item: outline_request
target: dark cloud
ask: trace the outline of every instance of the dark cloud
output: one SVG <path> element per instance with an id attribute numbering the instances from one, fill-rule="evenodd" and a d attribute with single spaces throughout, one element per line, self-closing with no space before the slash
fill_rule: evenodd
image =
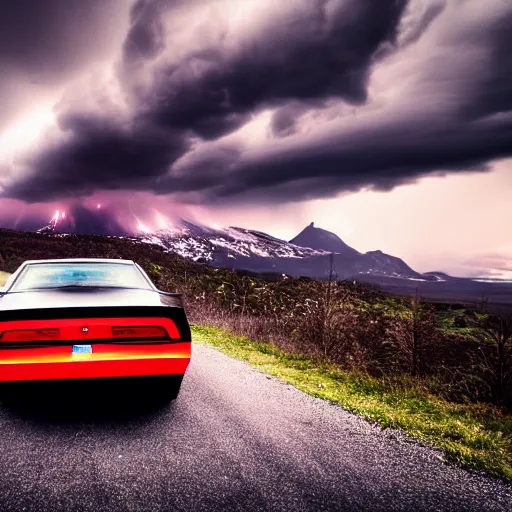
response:
<path id="1" fill-rule="evenodd" d="M 128 225 L 124 225 L 117 219 L 130 220 L 127 210 L 120 205 L 113 204 L 107 207 L 102 204 L 100 208 L 94 207 L 88 207 L 78 202 L 65 206 L 55 206 L 53 210 L 47 207 L 39 208 L 28 208 L 20 202 L 12 201 L 9 208 L 0 212 L 0 227 L 10 229 L 26 231 L 35 231 L 45 228 L 50 228 L 56 232 L 81 234 L 127 236 L 134 233 Z M 56 221 L 57 208 L 59 216 Z"/>
<path id="2" fill-rule="evenodd" d="M 286 19 L 268 20 L 268 25 L 262 26 L 254 35 L 242 36 L 231 50 L 221 45 L 188 52 L 181 61 L 159 66 L 155 73 L 151 88 L 141 95 L 142 108 L 148 117 L 163 125 L 191 129 L 203 138 L 212 139 L 232 131 L 246 121 L 249 113 L 258 108 L 282 104 L 291 99 L 307 100 L 319 98 L 338 97 L 353 103 L 365 102 L 369 66 L 374 53 L 384 41 L 392 41 L 406 1 L 384 0 L 377 3 L 369 0 L 349 0 L 341 2 L 328 2 L 324 0 L 313 0 L 308 3 L 297 2 L 298 9 L 290 10 Z M 150 15 L 148 23 L 137 23 L 138 31 L 154 31 L 154 17 Z M 230 34 L 227 28 L 224 39 Z"/>
<path id="3" fill-rule="evenodd" d="M 478 0 L 448 3 L 439 0 L 406 2 L 397 0 L 298 0 L 277 5 L 269 1 L 265 20 L 246 21 L 242 28 L 233 25 L 224 2 L 148 0 L 135 3 L 117 72 L 126 112 L 119 116 L 108 108 L 88 111 L 68 102 L 59 106 L 58 121 L 66 136 L 31 156 L 24 164 L 33 171 L 7 185 L 4 195 L 32 201 L 67 195 L 81 195 L 102 189 L 127 188 L 152 190 L 156 193 L 199 192 L 202 201 L 225 201 L 227 197 L 267 201 L 311 198 L 367 187 L 385 190 L 435 172 L 487 170 L 491 161 L 512 155 L 512 61 L 508 55 L 512 44 L 512 8 L 497 0 L 493 4 L 497 14 L 491 16 Z M 249 139 L 220 139 L 244 126 L 265 110 L 272 110 L 266 138 L 254 146 Z M 371 73 L 381 73 L 369 93 Z"/>
<path id="4" fill-rule="evenodd" d="M 270 125 L 273 134 L 278 137 L 286 136 L 295 133 L 295 125 L 296 121 L 303 113 L 307 111 L 308 105 L 304 103 L 294 102 L 290 102 L 290 103 L 279 108 L 273 114 Z M 310 104 L 309 106 L 316 106 Z"/>
<path id="5" fill-rule="evenodd" d="M 131 127 L 124 128 L 101 117 L 88 118 L 80 116 L 61 118 L 61 125 L 68 133 L 65 141 L 36 154 L 28 163 L 35 173 L 9 187 L 9 196 L 34 202 L 57 199 L 63 197 L 88 195 L 98 189 L 145 188 L 151 183 L 155 186 L 155 178 L 166 173 L 170 162 L 176 159 L 185 149 L 185 141 L 181 133 L 174 134 L 169 131 L 163 132 L 150 126 L 140 125 L 135 121 Z"/>
<path id="6" fill-rule="evenodd" d="M 115 214 L 106 208 L 94 209 L 90 209 L 77 203 L 72 205 L 66 219 L 70 219 L 63 225 L 57 225 L 57 230 L 63 232 L 69 232 L 79 234 L 106 235 L 126 235 L 130 234 L 117 220 Z"/>
<path id="7" fill-rule="evenodd" d="M 507 57 L 507 50 L 512 47 L 512 32 L 505 28 L 512 26 L 512 7 L 501 15 L 479 20 L 474 32 L 465 27 L 446 36 L 446 46 L 441 53 L 434 53 L 436 59 L 426 57 L 424 66 L 413 71 L 411 86 L 392 108 L 384 107 L 378 112 L 356 114 L 343 123 L 332 122 L 330 129 L 323 129 L 323 136 L 311 134 L 298 135 L 283 147 L 259 148 L 248 157 L 240 155 L 229 162 L 230 175 L 213 186 L 205 184 L 192 173 L 177 180 L 172 177 L 168 179 L 168 189 L 203 190 L 204 201 L 223 202 L 229 197 L 247 201 L 293 200 L 335 195 L 341 191 L 356 191 L 364 187 L 387 191 L 402 183 L 407 183 L 436 172 L 467 172 L 488 170 L 491 161 L 512 156 L 512 60 Z M 284 107 L 277 111 L 272 121 L 272 129 L 279 134 L 294 132 L 295 117 Z M 426 19 L 422 16 L 417 25 L 425 32 Z M 429 25 L 435 16 L 430 15 Z"/>
<path id="8" fill-rule="evenodd" d="M 185 152 L 190 135 L 213 140 L 238 128 L 248 120 L 255 109 L 282 104 L 295 98 L 302 100 L 334 96 L 358 103 L 365 100 L 368 70 L 373 53 L 383 41 L 393 39 L 404 1 L 381 1 L 377 6 L 371 1 L 354 0 L 330 3 L 322 0 L 308 3 L 298 2 L 284 20 L 271 21 L 275 26 L 262 26 L 251 36 L 236 43 L 230 51 L 221 40 L 216 46 L 197 51 L 184 51 L 181 61 L 173 62 L 173 47 L 167 57 L 164 41 L 164 18 L 177 6 L 183 8 L 184 2 L 150 1 L 135 3 L 131 17 L 132 25 L 124 44 L 124 63 L 120 73 L 124 87 L 130 92 L 134 111 L 129 130 L 112 122 L 108 116 L 77 114 L 72 106 L 69 114 L 66 105 L 59 115 L 60 123 L 70 134 L 62 144 L 44 150 L 29 162 L 34 173 L 8 187 L 7 195 L 33 201 L 65 194 L 80 195 L 98 188 L 132 187 L 137 186 L 159 189 L 160 181 L 154 178 L 166 175 L 172 163 Z M 136 72 L 132 65 L 140 60 L 150 60 L 157 55 L 162 63 L 149 74 L 149 88 L 130 88 L 130 71 Z"/>
<path id="9" fill-rule="evenodd" d="M 164 48 L 164 29 L 162 24 L 161 13 L 171 6 L 171 2 L 168 2 L 143 0 L 136 2 L 131 11 L 130 20 L 131 24 L 130 29 L 123 45 L 123 53 L 125 60 L 132 61 L 142 59 L 147 59 L 153 57 Z"/>
<path id="10" fill-rule="evenodd" d="M 473 34 L 466 34 L 466 42 L 482 49 L 487 53 L 485 62 L 477 61 L 473 73 L 468 72 L 467 78 L 468 86 L 465 99 L 460 112 L 464 119 L 475 119 L 495 114 L 512 115 L 512 60 L 511 56 L 512 40 L 512 5 L 506 14 L 497 17 L 492 25 L 481 27 Z"/>
<path id="11" fill-rule="evenodd" d="M 86 66 L 104 57 L 115 50 L 116 40 L 125 18 L 128 6 L 124 0 L 1 0 L 0 4 L 0 68 L 2 77 L 0 81 L 0 126 L 11 120 L 25 103 L 33 103 L 45 88 L 54 87 L 79 72 Z"/>
<path id="12" fill-rule="evenodd" d="M 45 0 L 3 0 L 0 4 L 0 62 L 5 66 L 18 69 L 44 80 L 45 77 L 75 69 L 97 53 L 104 51 L 104 46 L 108 41 L 108 25 L 112 22 L 116 8 L 122 9 L 122 3 L 118 0 Z"/>
<path id="13" fill-rule="evenodd" d="M 340 190 L 356 191 L 364 187 L 386 191 L 390 190 L 399 184 L 407 183 L 438 170 L 471 172 L 489 169 L 485 163 L 495 158 L 511 156 L 512 118 L 507 121 L 477 122 L 466 125 L 442 125 L 422 124 L 422 120 L 394 126 L 391 122 L 388 126 L 368 127 L 368 131 L 348 140 L 339 139 L 339 144 L 334 140 L 320 141 L 316 147 L 306 145 L 280 155 L 263 156 L 254 163 L 238 162 L 237 172 L 211 190 L 205 190 L 205 195 L 212 201 L 225 201 L 228 196 L 259 196 L 260 200 L 273 198 L 282 200 L 311 199 L 315 197 L 335 196 Z M 196 188 L 201 187 L 201 182 L 195 182 Z"/>

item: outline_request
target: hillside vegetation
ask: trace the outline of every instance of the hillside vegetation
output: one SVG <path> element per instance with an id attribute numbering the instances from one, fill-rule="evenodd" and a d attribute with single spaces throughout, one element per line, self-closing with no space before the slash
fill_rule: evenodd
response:
<path id="1" fill-rule="evenodd" d="M 0 271 L 12 272 L 26 259 L 73 257 L 131 258 L 144 268 L 160 289 L 183 292 L 188 315 L 193 324 L 219 328 L 234 335 L 240 335 L 260 351 L 287 355 L 294 361 L 304 358 L 316 368 L 328 368 L 361 387 L 378 391 L 382 407 L 392 408 L 396 397 L 409 397 L 426 416 L 438 414 L 429 403 L 453 404 L 454 416 L 447 413 L 454 422 L 470 417 L 475 437 L 463 442 L 466 451 L 492 449 L 479 444 L 492 443 L 493 455 L 474 459 L 469 466 L 491 468 L 481 460 L 498 457 L 501 469 L 494 468 L 494 473 L 512 477 L 512 423 L 510 413 L 512 402 L 512 318 L 494 313 L 486 303 L 475 309 L 468 309 L 461 305 L 428 303 L 419 298 L 397 297 L 368 285 L 355 282 L 329 282 L 278 275 L 256 275 L 246 272 L 210 268 L 164 251 L 159 247 L 129 239 L 71 235 L 43 235 L 0 230 Z M 449 436 L 438 446 L 460 442 L 460 431 L 440 428 L 437 436 Z M 402 410 L 402 421 L 374 418 L 382 423 L 407 429 Z M 459 461 L 466 452 L 454 449 Z M 409 431 L 419 434 L 417 423 Z M 477 429 L 486 434 L 484 443 Z M 310 371 L 309 363 L 304 368 L 304 372 Z"/>
<path id="2" fill-rule="evenodd" d="M 341 369 L 337 366 L 319 359 L 283 351 L 270 343 L 256 342 L 244 336 L 238 336 L 221 329 L 209 327 L 192 326 L 192 335 L 195 342 L 213 345 L 228 355 L 239 359 L 311 395 L 338 404 L 347 410 L 383 427 L 398 429 L 443 450 L 437 455 L 440 459 L 455 462 L 467 468 L 483 470 L 497 476 L 512 479 L 512 451 L 510 435 L 512 431 L 512 415 L 497 407 L 480 403 L 455 403 L 428 393 L 415 381 L 406 378 L 398 379 L 380 379 L 360 372 L 356 373 Z"/>
<path id="3" fill-rule="evenodd" d="M 280 275 L 259 276 L 229 269 L 214 269 L 163 251 L 160 247 L 141 243 L 135 240 L 101 236 L 47 235 L 0 230 L 0 271 L 12 272 L 26 259 L 70 257 L 99 257 L 132 259 L 142 265 L 160 289 L 184 293 L 190 319 L 195 323 L 226 328 L 259 341 L 270 341 L 281 349 L 321 358 L 348 370 L 366 373 L 378 378 L 393 378 L 406 375 L 420 381 L 428 391 L 455 401 L 485 401 L 512 406 L 512 319 L 492 314 L 488 305 L 477 310 L 470 310 L 456 305 L 427 303 L 418 299 L 393 296 L 368 285 L 355 282 L 326 282 L 303 278 L 295 279 Z"/>

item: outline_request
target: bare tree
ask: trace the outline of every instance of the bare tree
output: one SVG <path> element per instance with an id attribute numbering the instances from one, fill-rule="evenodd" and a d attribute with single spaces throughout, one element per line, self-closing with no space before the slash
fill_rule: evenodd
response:
<path id="1" fill-rule="evenodd" d="M 411 300 L 409 312 L 407 316 L 388 321 L 386 327 L 386 333 L 383 347 L 385 351 L 381 356 L 385 365 L 392 371 L 403 371 L 413 376 L 422 376 L 425 372 L 427 366 L 431 365 L 435 356 L 433 348 L 436 343 L 438 336 L 434 310 L 432 306 L 422 301 L 418 294 Z"/>
<path id="2" fill-rule="evenodd" d="M 329 278 L 326 293 L 325 299 L 320 301 L 321 315 L 320 339 L 320 343 L 324 348 L 324 356 L 327 356 L 328 336 L 327 332 L 329 329 L 330 317 L 332 316 L 331 307 L 331 296 L 333 273 L 333 253 L 330 253 L 329 257 L 330 263 Z"/>
<path id="3" fill-rule="evenodd" d="M 498 402 L 503 402 L 507 397 L 505 396 L 506 388 L 512 373 L 512 316 L 505 317 L 501 315 L 492 313 L 486 315 L 481 324 L 481 338 L 482 344 L 480 348 L 480 366 L 484 373 L 490 375 L 493 398 Z"/>

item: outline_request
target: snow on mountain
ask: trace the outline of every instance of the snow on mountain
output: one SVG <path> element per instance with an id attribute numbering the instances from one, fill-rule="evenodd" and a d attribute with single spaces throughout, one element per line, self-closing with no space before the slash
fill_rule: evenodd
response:
<path id="1" fill-rule="evenodd" d="M 133 236 L 141 242 L 158 245 L 165 249 L 197 262 L 203 262 L 214 267 L 239 269 L 261 272 L 283 273 L 294 276 L 307 276 L 315 278 L 327 278 L 331 271 L 331 253 L 334 276 L 339 279 L 358 279 L 393 278 L 420 281 L 444 281 L 444 277 L 437 273 L 421 274 L 415 271 L 399 258 L 377 251 L 361 253 L 349 246 L 333 233 L 310 224 L 289 242 L 258 231 L 239 227 L 213 228 L 180 218 L 164 229 L 151 230 L 141 225 L 141 231 Z M 97 209 L 74 208 L 69 214 L 57 211 L 47 226 L 40 229 L 40 233 L 73 233 L 100 234 L 114 236 L 132 236 L 119 226 L 110 212 L 99 205 Z"/>
<path id="2" fill-rule="evenodd" d="M 157 244 L 170 251 L 175 252 L 187 258 L 217 267 L 226 267 L 249 270 L 256 272 L 269 272 L 284 273 L 295 276 L 301 275 L 320 278 L 328 277 L 330 273 L 330 254 L 333 253 L 333 273 L 339 279 L 361 278 L 371 276 L 400 278 L 421 281 L 438 280 L 433 276 L 425 276 L 413 270 L 402 260 L 379 251 L 371 251 L 363 254 L 350 247 L 334 234 L 320 228 L 316 228 L 311 224 L 290 242 L 276 238 L 263 232 L 237 227 L 215 229 L 187 221 L 182 221 L 182 227 L 157 231 L 141 235 L 140 240 L 147 243 Z M 305 243 L 310 243 L 315 247 L 306 247 Z"/>
<path id="3" fill-rule="evenodd" d="M 303 258 L 315 255 L 326 255 L 327 251 L 320 251 L 309 248 L 299 247 L 261 232 L 237 227 L 215 229 L 184 221 L 182 228 L 162 230 L 141 236 L 141 241 L 156 244 L 195 261 L 202 261 L 213 265 L 241 258 Z"/>

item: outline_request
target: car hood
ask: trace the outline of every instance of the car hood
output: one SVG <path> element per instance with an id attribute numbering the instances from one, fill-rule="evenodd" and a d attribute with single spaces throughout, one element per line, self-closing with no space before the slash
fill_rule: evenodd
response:
<path id="1" fill-rule="evenodd" d="M 152 306 L 177 305 L 172 303 L 172 298 L 156 291 L 133 289 L 97 289 L 93 288 L 75 289 L 58 289 L 7 293 L 0 297 L 0 311 L 13 310 L 58 308 L 83 307 Z"/>

